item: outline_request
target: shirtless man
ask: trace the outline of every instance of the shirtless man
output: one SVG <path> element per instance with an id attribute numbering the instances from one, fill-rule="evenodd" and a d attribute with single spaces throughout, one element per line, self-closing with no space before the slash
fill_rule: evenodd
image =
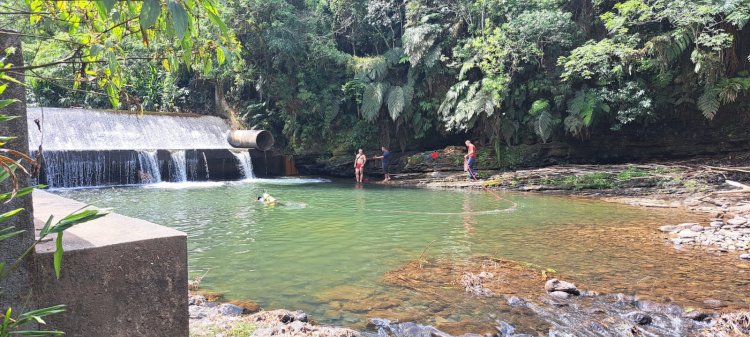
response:
<path id="1" fill-rule="evenodd" d="M 366 155 L 364 154 L 362 149 L 359 149 L 357 154 L 355 158 L 354 166 L 355 170 L 355 175 L 356 181 L 360 183 L 363 182 L 363 170 L 367 160 Z"/>

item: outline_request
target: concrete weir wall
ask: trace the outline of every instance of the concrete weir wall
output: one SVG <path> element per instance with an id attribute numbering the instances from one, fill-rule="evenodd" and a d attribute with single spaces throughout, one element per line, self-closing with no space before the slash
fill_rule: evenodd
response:
<path id="1" fill-rule="evenodd" d="M 48 321 L 50 327 L 66 332 L 66 336 L 86 337 L 101 336 L 119 337 L 132 336 L 164 336 L 175 337 L 188 336 L 187 267 L 187 234 L 142 220 L 111 213 L 105 217 L 73 227 L 65 232 L 63 240 L 65 251 L 63 258 L 61 279 L 56 280 L 53 266 L 54 241 L 45 242 L 37 247 L 31 274 L 31 286 L 38 307 L 60 304 L 67 304 L 67 313 L 50 317 Z M 34 221 L 38 231 L 51 214 L 58 220 L 84 206 L 82 203 L 42 191 L 35 191 L 33 195 L 34 207 Z"/>

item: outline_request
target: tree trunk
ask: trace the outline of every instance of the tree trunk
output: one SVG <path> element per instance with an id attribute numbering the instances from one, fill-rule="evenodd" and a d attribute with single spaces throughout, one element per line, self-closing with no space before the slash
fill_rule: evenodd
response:
<path id="1" fill-rule="evenodd" d="M 6 228 L 12 226 L 19 230 L 25 230 L 25 234 L 0 242 L 0 261 L 9 267 L 33 242 L 35 233 L 34 231 L 32 199 L 31 194 L 23 197 L 18 197 L 7 203 L 0 204 L 0 214 L 19 208 L 25 208 L 22 212 L 0 224 L 0 228 Z M 5 99 L 14 98 L 20 100 L 2 109 L 0 113 L 10 116 L 18 116 L 18 118 L 0 124 L 0 135 L 17 137 L 4 147 L 10 149 L 29 154 L 26 108 L 25 87 L 11 82 L 5 82 L 9 85 L 0 98 Z M 26 300 L 30 296 L 29 279 L 29 265 L 24 263 L 5 280 L 0 280 L 0 287 L 4 291 L 0 298 L 0 308 L 5 312 L 6 308 L 13 307 L 15 313 L 20 312 L 27 304 L 34 305 Z M 20 36 L 12 32 L 0 30 L 0 52 L 4 55 L 9 48 L 16 50 L 5 59 L 6 66 L 9 62 L 14 66 L 23 66 L 23 61 Z M 20 187 L 29 186 L 29 177 L 17 169 Z M 12 181 L 8 179 L 0 185 L 0 191 L 7 192 L 12 189 Z M 23 75 L 6 74 L 23 83 L 24 79 Z"/>

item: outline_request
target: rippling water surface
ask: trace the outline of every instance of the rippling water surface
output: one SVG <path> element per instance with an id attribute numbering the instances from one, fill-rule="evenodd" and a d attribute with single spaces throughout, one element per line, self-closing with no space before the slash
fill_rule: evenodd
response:
<path id="1" fill-rule="evenodd" d="M 698 251 L 678 251 L 663 242 L 654 231 L 661 224 L 703 219 L 696 216 L 672 211 L 636 208 L 585 199 L 527 194 L 496 194 L 485 192 L 392 188 L 375 185 L 356 186 L 348 182 L 333 182 L 316 179 L 273 179 L 226 183 L 193 183 L 98 189 L 58 190 L 61 195 L 188 232 L 189 269 L 192 276 L 206 274 L 201 287 L 225 293 L 227 297 L 254 300 L 266 308 L 289 308 L 306 310 L 321 322 L 354 325 L 360 324 L 368 314 L 364 308 L 355 313 L 333 300 L 347 296 L 330 294 L 373 290 L 386 293 L 390 290 L 380 281 L 384 273 L 420 256 L 458 258 L 476 255 L 490 255 L 552 268 L 586 288 L 607 292 L 625 292 L 661 301 L 675 301 L 681 305 L 701 307 L 707 299 L 718 299 L 731 308 L 747 308 L 750 304 L 750 266 L 733 256 L 712 256 Z M 253 200 L 265 191 L 284 202 L 277 207 L 265 207 Z"/>

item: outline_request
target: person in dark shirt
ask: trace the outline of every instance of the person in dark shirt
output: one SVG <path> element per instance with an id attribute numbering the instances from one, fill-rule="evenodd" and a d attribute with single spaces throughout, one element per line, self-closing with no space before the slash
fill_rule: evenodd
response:
<path id="1" fill-rule="evenodd" d="M 388 170 L 388 168 L 390 160 L 390 151 L 385 147 L 381 147 L 381 149 L 383 153 L 381 156 L 376 156 L 372 158 L 375 159 L 382 159 L 382 165 L 384 176 L 384 181 L 388 181 L 390 180 L 390 176 Z"/>

